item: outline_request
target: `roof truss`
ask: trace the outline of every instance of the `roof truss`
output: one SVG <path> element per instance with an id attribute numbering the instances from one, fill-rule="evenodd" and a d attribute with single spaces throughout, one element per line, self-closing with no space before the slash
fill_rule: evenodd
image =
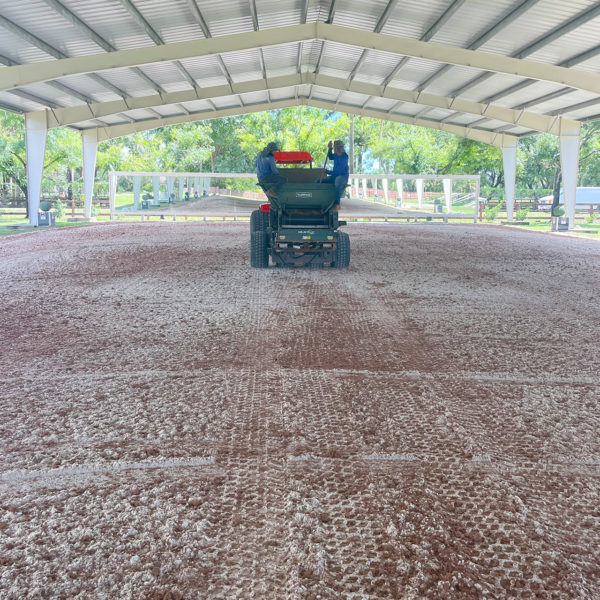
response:
<path id="1" fill-rule="evenodd" d="M 115 52 L 6 67 L 0 70 L 0 90 L 9 90 L 25 85 L 76 74 L 88 74 L 98 71 L 171 61 L 194 57 L 213 56 L 225 53 L 293 43 L 309 40 L 329 41 L 396 54 L 470 67 L 496 73 L 503 73 L 561 84 L 595 93 L 600 93 L 600 75 L 553 65 L 416 40 L 358 30 L 318 22 L 270 29 L 267 37 L 262 30 L 232 35 Z"/>
<path id="2" fill-rule="evenodd" d="M 566 119 L 470 101 L 458 98 L 452 98 L 389 87 L 382 91 L 381 86 L 362 82 L 353 81 L 349 83 L 346 79 L 305 73 L 272 78 L 267 81 L 263 79 L 188 91 L 177 92 L 116 101 L 64 108 L 57 108 L 48 112 L 47 121 L 49 127 L 67 126 L 93 118 L 100 118 L 134 109 L 145 109 L 158 106 L 221 97 L 260 91 L 266 91 L 308 84 L 338 90 L 379 97 L 393 100 L 423 105 L 430 108 L 438 108 L 483 116 L 489 119 L 499 120 L 511 125 L 525 127 L 536 131 L 556 134 L 560 132 L 561 125 Z"/>

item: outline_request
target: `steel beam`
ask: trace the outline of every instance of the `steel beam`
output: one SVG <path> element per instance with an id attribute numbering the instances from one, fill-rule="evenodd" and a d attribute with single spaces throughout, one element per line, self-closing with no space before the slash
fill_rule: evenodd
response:
<path id="1" fill-rule="evenodd" d="M 349 84 L 346 79 L 305 73 L 271 78 L 268 83 L 262 79 L 237 83 L 232 86 L 224 85 L 208 88 L 149 96 L 74 107 L 60 108 L 48 113 L 48 122 L 51 127 L 63 126 L 87 120 L 91 117 L 97 118 L 134 109 L 140 109 L 197 100 L 262 91 L 308 84 L 339 90 L 346 90 L 367 96 L 381 97 L 392 100 L 472 114 L 548 133 L 558 134 L 561 120 L 554 117 L 492 105 L 483 104 L 458 98 L 452 98 L 394 88 L 383 89 L 375 84 L 354 81 Z"/>
<path id="2" fill-rule="evenodd" d="M 335 102 L 322 100 L 300 97 L 296 99 L 292 99 L 268 103 L 262 103 L 247 105 L 242 108 L 238 106 L 212 111 L 204 111 L 172 117 L 139 121 L 133 124 L 125 124 L 98 128 L 97 139 L 101 141 L 161 127 L 190 122 L 206 120 L 242 114 L 246 114 L 300 105 L 304 105 L 331 110 L 346 109 L 349 113 L 440 130 L 480 142 L 500 147 L 516 143 L 516 137 L 502 133 L 497 133 L 431 121 L 426 119 L 420 119 L 405 115 L 389 113 L 385 111 L 370 109 L 363 109 L 359 107 L 347 105 L 340 105 L 336 107 Z"/>
<path id="3" fill-rule="evenodd" d="M 190 57 L 211 56 L 219 54 L 317 39 L 436 61 L 542 80 L 565 85 L 600 94 L 600 75 L 547 64 L 534 62 L 455 47 L 363 31 L 318 22 L 308 24 L 270 29 L 268 37 L 261 31 L 168 44 L 152 47 L 124 50 L 106 54 L 66 58 L 54 61 L 7 67 L 0 71 L 0 91 L 60 77 L 109 69 L 172 61 Z"/>

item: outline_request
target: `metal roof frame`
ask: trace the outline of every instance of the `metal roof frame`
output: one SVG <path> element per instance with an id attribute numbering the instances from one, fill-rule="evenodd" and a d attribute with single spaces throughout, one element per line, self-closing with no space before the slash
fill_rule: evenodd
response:
<path id="1" fill-rule="evenodd" d="M 434 123 L 495 133 L 504 128 L 516 137 L 543 131 L 559 135 L 562 124 L 575 121 L 564 116 L 576 112 L 580 121 L 591 119 L 600 107 L 600 73 L 572 68 L 575 64 L 586 64 L 600 56 L 600 44 L 577 49 L 577 53 L 554 64 L 527 58 L 600 16 L 600 3 L 590 0 L 564 12 L 567 18 L 556 17 L 550 29 L 524 42 L 510 54 L 485 51 L 487 43 L 510 31 L 510 26 L 527 18 L 539 5 L 560 5 L 559 0 L 506 0 L 490 10 L 489 24 L 484 29 L 467 28 L 471 41 L 453 45 L 435 41 L 442 31 L 447 33 L 470 8 L 475 0 L 454 0 L 446 6 L 439 0 L 419 0 L 423 16 L 419 38 L 387 33 L 396 29 L 410 0 L 365 0 L 359 5 L 353 0 L 303 0 L 298 4 L 282 0 L 274 10 L 291 16 L 271 22 L 267 6 L 255 0 L 223 0 L 230 10 L 235 6 L 231 19 L 243 14 L 249 25 L 239 27 L 230 35 L 223 35 L 214 14 L 214 5 L 205 0 L 180 0 L 173 8 L 185 6 L 186 18 L 198 28 L 198 35 L 180 42 L 167 42 L 162 34 L 162 23 L 154 18 L 150 0 L 97 0 L 122 6 L 147 43 L 121 46 L 117 38 L 108 37 L 81 11 L 84 0 L 39 0 L 80 34 L 97 46 L 102 52 L 70 55 L 25 26 L 15 14 L 0 15 L 0 26 L 54 59 L 22 61 L 0 46 L 0 107 L 20 113 L 46 109 L 48 127 L 66 126 L 85 131 L 95 124 L 102 127 L 119 127 L 101 120 L 116 116 L 126 126 L 161 119 L 160 106 L 189 117 L 198 113 L 197 101 L 204 100 L 215 114 L 233 96 L 240 110 L 257 105 L 256 92 L 266 92 L 265 106 L 277 106 L 284 91 L 298 103 L 323 100 L 313 96 L 313 86 L 337 91 L 336 106 L 358 115 L 375 97 L 396 102 L 389 108 L 377 111 L 379 118 L 397 117 L 421 119 L 429 128 Z M 211 56 L 226 83 L 204 85 L 187 64 Z M 175 91 L 149 74 L 155 66 L 167 63 L 179 72 L 179 90 Z M 452 80 L 453 67 L 476 75 L 450 92 L 425 93 L 427 88 Z M 481 99 L 472 90 L 495 75 L 518 81 Z M 546 82 L 557 88 L 507 106 L 504 97 L 533 87 L 535 82 Z M 409 86 L 403 79 L 412 59 L 426 61 L 434 70 Z M 265 51 L 294 52 L 294 61 L 287 74 L 274 70 Z M 331 72 L 330 53 L 348 53 L 361 49 L 345 72 Z M 225 61 L 256 61 L 255 75 L 241 78 L 229 69 Z M 354 9 L 368 12 L 371 26 L 348 25 L 348 13 Z M 384 57 L 393 67 L 378 80 L 370 75 L 373 64 Z M 153 90 L 156 94 L 140 93 L 119 76 L 128 69 L 140 79 L 140 90 Z M 101 101 L 95 92 L 85 92 L 82 77 L 88 77 L 108 92 Z M 140 109 L 155 120 L 128 113 Z M 298 88 L 302 85 L 311 85 L 307 98 Z M 400 105 L 407 104 L 409 114 L 398 114 Z M 543 113 L 534 109 L 539 103 L 547 107 Z M 572 103 L 560 99 L 573 93 Z M 343 96 L 347 91 L 354 103 Z"/>

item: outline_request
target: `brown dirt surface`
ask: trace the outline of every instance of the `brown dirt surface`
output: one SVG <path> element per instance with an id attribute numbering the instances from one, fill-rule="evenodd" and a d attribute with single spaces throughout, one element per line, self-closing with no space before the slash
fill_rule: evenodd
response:
<path id="1" fill-rule="evenodd" d="M 434 225 L 349 225 L 353 259 L 349 270 L 253 270 L 249 268 L 247 224 L 161 222 L 109 225 L 47 231 L 0 239 L 0 598 L 337 600 L 510 598 L 582 600 L 600 599 L 600 360 L 599 339 L 600 243 L 495 228 Z"/>

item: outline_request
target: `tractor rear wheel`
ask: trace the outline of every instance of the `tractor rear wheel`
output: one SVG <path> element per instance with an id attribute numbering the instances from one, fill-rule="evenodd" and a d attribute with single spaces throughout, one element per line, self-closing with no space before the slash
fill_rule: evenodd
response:
<path id="1" fill-rule="evenodd" d="M 251 231 L 250 256 L 251 267 L 258 268 L 267 268 L 269 265 L 269 260 L 267 244 L 267 235 L 265 231 Z"/>
<path id="2" fill-rule="evenodd" d="M 345 268 L 349 266 L 350 262 L 350 240 L 348 234 L 344 232 L 339 231 L 334 233 L 336 240 L 336 247 L 334 255 L 334 261 L 332 265 L 335 268 Z"/>
<path id="3" fill-rule="evenodd" d="M 256 210 L 251 213 L 250 222 L 250 226 L 251 232 L 260 231 L 266 231 L 269 224 L 269 213 L 265 213 L 259 210 Z"/>

